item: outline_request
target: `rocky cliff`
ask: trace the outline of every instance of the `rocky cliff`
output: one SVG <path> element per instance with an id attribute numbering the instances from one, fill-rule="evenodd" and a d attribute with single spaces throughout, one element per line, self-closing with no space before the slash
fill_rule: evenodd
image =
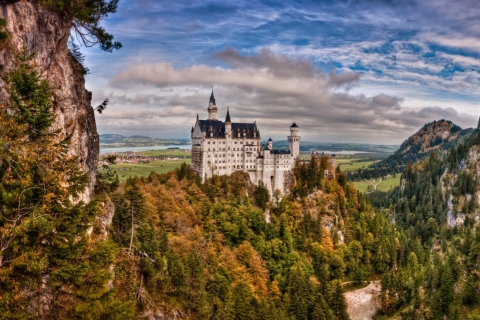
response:
<path id="1" fill-rule="evenodd" d="M 91 105 L 91 93 L 85 89 L 85 81 L 82 67 L 69 51 L 67 44 L 73 22 L 66 19 L 59 14 L 48 11 L 37 4 L 27 1 L 0 1 L 0 16 L 7 20 L 6 30 L 9 36 L 6 44 L 0 47 L 0 101 L 7 99 L 8 95 L 5 87 L 7 74 L 16 68 L 18 61 L 16 56 L 24 49 L 35 53 L 34 62 L 42 74 L 49 82 L 52 90 L 54 111 L 56 118 L 54 129 L 60 130 L 64 136 L 72 135 L 69 152 L 77 157 L 84 170 L 89 173 L 90 182 L 82 200 L 89 201 L 95 184 L 95 177 L 99 151 L 99 142 L 93 109 Z"/>

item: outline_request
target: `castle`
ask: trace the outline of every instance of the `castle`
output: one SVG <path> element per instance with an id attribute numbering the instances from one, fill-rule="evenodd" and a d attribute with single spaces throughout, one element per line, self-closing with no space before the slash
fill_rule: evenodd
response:
<path id="1" fill-rule="evenodd" d="M 271 137 L 266 145 L 262 145 L 260 133 L 256 123 L 232 123 L 228 108 L 226 114 L 225 123 L 217 119 L 217 107 L 212 88 L 208 109 L 209 119 L 200 121 L 198 115 L 194 126 L 191 131 L 192 149 L 191 148 L 192 158 L 191 169 L 198 174 L 204 180 L 215 175 L 229 175 L 237 171 L 242 171 L 248 173 L 251 181 L 257 185 L 262 182 L 272 196 L 274 191 L 278 189 L 282 194 L 286 192 L 291 175 L 291 171 L 295 163 L 295 159 L 299 156 L 300 137 L 298 133 L 300 128 L 294 123 L 290 126 L 290 136 L 288 136 L 289 150 L 274 150 Z"/>

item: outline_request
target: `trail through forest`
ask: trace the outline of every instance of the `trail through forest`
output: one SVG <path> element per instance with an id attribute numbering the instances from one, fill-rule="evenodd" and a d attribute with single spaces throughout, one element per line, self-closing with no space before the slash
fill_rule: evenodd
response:
<path id="1" fill-rule="evenodd" d="M 344 293 L 347 304 L 347 312 L 351 320 L 366 320 L 371 319 L 376 312 L 379 306 L 378 299 L 381 289 L 380 281 L 372 281 L 369 285 L 363 288 L 354 290 Z"/>

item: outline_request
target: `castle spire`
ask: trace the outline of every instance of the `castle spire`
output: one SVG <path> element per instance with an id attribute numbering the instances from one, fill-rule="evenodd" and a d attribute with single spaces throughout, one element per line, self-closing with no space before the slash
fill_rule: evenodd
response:
<path id="1" fill-rule="evenodd" d="M 227 106 L 227 113 L 225 122 L 231 123 L 231 120 L 229 112 L 229 108 Z"/>
<path id="2" fill-rule="evenodd" d="M 213 91 L 213 87 L 212 85 L 212 89 L 210 98 L 209 103 L 213 105 L 216 105 L 215 99 Z"/>
<path id="3" fill-rule="evenodd" d="M 209 120 L 217 120 L 216 116 L 218 108 L 217 110 L 217 108 L 215 98 L 213 92 L 213 86 L 209 102 L 209 106 L 207 110 L 208 110 L 209 116 Z"/>

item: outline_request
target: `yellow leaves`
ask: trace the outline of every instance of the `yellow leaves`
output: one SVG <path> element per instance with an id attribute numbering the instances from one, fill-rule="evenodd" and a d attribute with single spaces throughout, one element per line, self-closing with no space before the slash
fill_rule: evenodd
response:
<path id="1" fill-rule="evenodd" d="M 326 251 L 333 252 L 334 250 L 334 244 L 332 238 L 330 237 L 330 233 L 328 229 L 324 228 L 324 232 L 323 233 L 324 235 L 322 243 L 323 247 L 328 250 Z"/>
<path id="2" fill-rule="evenodd" d="M 247 240 L 238 247 L 232 250 L 228 248 L 224 247 L 220 255 L 220 265 L 224 266 L 230 273 L 234 279 L 234 282 L 242 282 L 248 285 L 255 294 L 265 296 L 268 292 L 268 286 L 267 286 L 269 274 L 266 267 L 266 263 L 259 254 Z"/>

